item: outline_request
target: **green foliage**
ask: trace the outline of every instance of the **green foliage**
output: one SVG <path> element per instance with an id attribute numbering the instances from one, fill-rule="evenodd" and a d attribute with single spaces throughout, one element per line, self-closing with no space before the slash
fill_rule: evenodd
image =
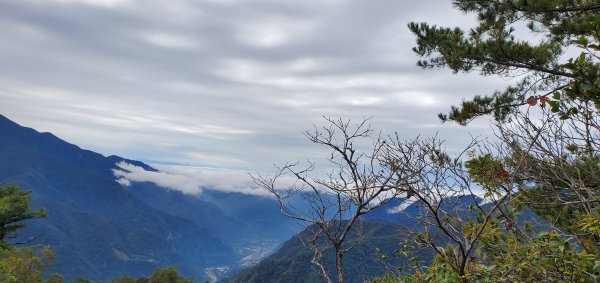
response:
<path id="1" fill-rule="evenodd" d="M 162 269 L 156 269 L 153 274 L 147 277 L 142 277 L 135 279 L 129 276 L 125 275 L 119 278 L 114 279 L 109 282 L 114 283 L 194 283 L 193 279 L 180 275 L 176 267 L 169 267 Z M 83 283 L 94 283 L 98 281 L 89 280 L 84 278 L 78 278 L 72 282 Z"/>
<path id="2" fill-rule="evenodd" d="M 446 67 L 456 72 L 469 72 L 478 71 L 483 75 L 496 75 L 508 77 L 521 76 L 521 81 L 502 91 L 497 91 L 487 96 L 476 96 L 472 99 L 465 101 L 459 106 L 453 106 L 448 114 L 439 114 L 443 121 L 452 120 L 464 125 L 477 116 L 488 114 L 493 114 L 497 120 L 502 121 L 518 106 L 527 104 L 534 106 L 539 102 L 542 107 L 547 104 L 564 119 L 576 114 L 577 108 L 567 107 L 569 100 L 592 101 L 600 107 L 600 67 L 598 54 L 600 38 L 600 5 L 597 1 L 579 0 L 517 0 L 511 1 L 489 0 L 458 0 L 453 3 L 460 10 L 466 13 L 477 13 L 478 25 L 467 33 L 459 28 L 452 28 L 432 26 L 426 23 L 409 23 L 409 29 L 417 36 L 417 45 L 413 50 L 423 58 L 417 64 L 424 68 L 435 68 Z M 525 23 L 530 32 L 545 35 L 537 42 L 516 39 L 515 34 L 516 23 Z M 564 61 L 560 61 L 564 51 L 571 46 L 582 49 L 580 56 Z M 549 95 L 556 93 L 552 102 Z"/>
<path id="3" fill-rule="evenodd" d="M 580 217 L 580 218 L 577 224 L 582 232 L 596 235 L 600 235 L 600 217 L 599 219 L 596 215 L 590 214 L 585 214 Z"/>
<path id="4" fill-rule="evenodd" d="M 412 274 L 406 275 L 399 275 L 385 274 L 376 278 L 371 281 L 373 283 L 406 283 L 429 282 L 446 282 L 451 283 L 462 282 L 463 277 L 459 276 L 449 264 L 439 255 L 434 258 L 429 268 L 424 272 L 417 271 Z"/>
<path id="5" fill-rule="evenodd" d="M 64 278 L 60 274 L 54 273 L 53 273 L 49 275 L 46 282 L 49 283 L 62 283 L 64 282 Z"/>
<path id="6" fill-rule="evenodd" d="M 175 267 L 169 267 L 164 269 L 158 269 L 154 272 L 150 278 L 149 282 L 152 283 L 193 283 L 192 279 L 184 277 L 180 275 Z"/>
<path id="7" fill-rule="evenodd" d="M 136 279 L 133 278 L 126 275 L 122 277 L 119 277 L 121 278 L 111 280 L 111 283 L 136 283 Z"/>
<path id="8" fill-rule="evenodd" d="M 597 266 L 600 262 L 597 256 L 581 252 L 573 248 L 573 244 L 554 231 L 538 233 L 530 242 L 523 243 L 516 240 L 514 236 L 507 234 L 503 242 L 494 244 L 497 256 L 485 258 L 486 253 L 482 253 L 481 261 L 473 264 L 470 278 L 477 279 L 486 282 L 533 282 L 537 281 L 550 282 L 597 282 L 600 269 Z"/>
<path id="9" fill-rule="evenodd" d="M 31 199 L 30 192 L 22 192 L 18 186 L 12 185 L 8 185 L 6 186 L 0 187 L 0 249 L 2 245 L 6 245 L 6 238 L 15 234 L 21 229 L 25 227 L 25 224 L 21 223 L 24 220 L 42 217 L 46 217 L 46 212 L 43 208 L 36 211 L 29 211 L 29 203 Z"/>
<path id="10" fill-rule="evenodd" d="M 435 257 L 425 272 L 418 271 L 408 275 L 401 275 L 385 274 L 372 280 L 373 283 L 443 282 L 579 282 L 597 282 L 600 278 L 600 259 L 595 255 L 577 250 L 572 243 L 554 231 L 537 233 L 530 241 L 521 240 L 513 233 L 501 230 L 492 225 L 480 242 L 481 246 L 473 255 L 467 266 L 467 273 L 461 276 L 452 268 L 447 260 L 439 255 Z"/>
<path id="11" fill-rule="evenodd" d="M 465 164 L 466 169 L 473 180 L 484 188 L 486 192 L 484 196 L 488 197 L 493 194 L 498 193 L 497 190 L 501 183 L 505 181 L 509 174 L 503 167 L 502 163 L 498 160 L 493 158 L 490 154 L 487 154 L 468 160 Z"/>
<path id="12" fill-rule="evenodd" d="M 55 274 L 51 274 L 46 282 L 43 275 L 45 271 L 50 265 L 54 256 L 53 252 L 50 248 L 37 246 L 24 248 L 17 248 L 10 245 L 4 241 L 11 236 L 15 236 L 18 231 L 26 226 L 21 221 L 46 216 L 45 210 L 29 211 L 29 205 L 31 192 L 22 192 L 18 186 L 12 185 L 0 187 L 0 282 L 13 283 L 27 282 L 32 283 L 40 282 L 59 283 L 63 282 L 62 276 Z"/>
<path id="13" fill-rule="evenodd" d="M 600 158 L 596 156 L 591 156 L 583 150 L 575 147 L 569 149 L 573 152 L 558 162 L 551 160 L 530 157 L 526 152 L 517 155 L 531 160 L 528 166 L 516 173 L 518 178 L 536 180 L 528 186 L 521 189 L 515 203 L 519 205 L 524 204 L 533 209 L 539 215 L 551 221 L 557 227 L 576 236 L 578 240 L 588 252 L 595 253 L 600 252 L 600 230 L 598 226 L 600 222 L 600 209 L 596 200 L 600 199 Z M 551 174 L 540 174 L 540 172 L 554 172 Z M 544 177 L 531 178 L 540 175 Z"/>
<path id="14" fill-rule="evenodd" d="M 100 282 L 93 280 L 88 279 L 81 277 L 79 277 L 70 282 L 73 283 L 100 283 Z"/>
<path id="15" fill-rule="evenodd" d="M 50 264 L 53 257 L 53 252 L 48 248 L 43 247 L 21 248 L 7 247 L 9 248 L 0 249 L 0 282 L 13 283 L 17 283 L 26 282 L 30 283 L 45 282 L 43 275 L 45 270 Z M 54 282 L 58 282 L 54 276 L 53 278 Z"/>
<path id="16" fill-rule="evenodd" d="M 112 283 L 194 283 L 194 281 L 190 278 L 185 277 L 179 274 L 176 267 L 167 267 L 167 268 L 155 270 L 153 274 L 148 277 L 142 277 L 135 279 L 131 277 L 126 275 L 116 279 L 109 281 Z"/>

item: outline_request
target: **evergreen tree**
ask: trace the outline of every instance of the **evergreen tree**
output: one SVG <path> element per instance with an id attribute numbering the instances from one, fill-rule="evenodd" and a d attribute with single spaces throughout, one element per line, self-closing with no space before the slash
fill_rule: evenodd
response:
<path id="1" fill-rule="evenodd" d="M 31 199 L 31 192 L 22 192 L 19 187 L 14 185 L 8 185 L 0 188 L 0 245 L 5 246 L 7 238 L 13 236 L 26 225 L 20 222 L 29 219 L 44 217 L 47 215 L 45 209 L 41 209 L 33 211 L 30 211 L 29 207 L 29 203 Z"/>
<path id="2" fill-rule="evenodd" d="M 469 72 L 478 71 L 484 76 L 496 75 L 504 77 L 518 77 L 519 81 L 506 89 L 486 96 L 476 96 L 470 100 L 466 100 L 459 106 L 453 106 L 448 114 L 439 114 L 442 121 L 451 120 L 464 125 L 479 115 L 492 114 L 498 121 L 504 121 L 515 108 L 524 105 L 534 105 L 549 106 L 564 119 L 576 114 L 579 109 L 569 104 L 574 101 L 593 103 L 596 108 L 600 108 L 600 66 L 599 62 L 600 22 L 600 1 L 593 0 L 455 0 L 454 6 L 465 13 L 477 13 L 478 25 L 467 33 L 459 28 L 440 27 L 423 23 L 409 23 L 409 29 L 417 36 L 417 45 L 413 50 L 424 59 L 417 64 L 424 68 L 448 67 L 455 72 Z M 520 25 L 528 28 L 531 33 L 544 36 L 538 41 L 534 41 L 530 38 L 518 39 L 516 35 L 516 28 Z M 576 57 L 564 60 L 563 55 L 569 47 L 580 51 Z"/>
<path id="3" fill-rule="evenodd" d="M 506 149 L 503 161 L 505 167 L 520 168 L 509 173 L 513 179 L 523 181 L 518 193 L 520 201 L 551 221 L 558 227 L 576 236 L 588 252 L 600 253 L 600 152 L 600 0 L 456 0 L 455 7 L 466 13 L 477 13 L 479 24 L 466 35 L 461 29 L 431 26 L 426 23 L 410 23 L 409 28 L 417 37 L 416 53 L 425 59 L 418 62 L 422 68 L 447 67 L 456 72 L 470 72 L 478 70 L 484 75 L 517 76 L 521 80 L 503 91 L 498 91 L 488 96 L 475 96 L 472 100 L 464 101 L 459 107 L 453 106 L 448 114 L 439 114 L 443 121 L 452 120 L 464 125 L 477 116 L 491 114 L 496 118 L 499 135 Z M 514 33 L 519 23 L 524 23 L 531 33 L 545 35 L 537 42 L 517 39 Z M 542 109 L 534 119 L 523 105 L 538 106 Z M 564 59 L 565 50 L 579 50 L 577 57 Z"/>
<path id="4" fill-rule="evenodd" d="M 193 280 L 180 275 L 175 267 L 170 267 L 162 269 L 158 269 L 154 272 L 150 278 L 149 282 L 154 283 L 154 282 L 159 283 L 193 283 Z"/>

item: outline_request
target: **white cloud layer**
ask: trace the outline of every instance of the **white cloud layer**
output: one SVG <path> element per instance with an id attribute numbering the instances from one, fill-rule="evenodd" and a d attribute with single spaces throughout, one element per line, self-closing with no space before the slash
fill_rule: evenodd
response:
<path id="1" fill-rule="evenodd" d="M 167 189 L 179 191 L 185 194 L 194 195 L 200 194 L 202 190 L 200 181 L 190 177 L 181 175 L 158 171 L 159 172 L 147 171 L 141 167 L 126 163 L 127 162 L 121 162 L 116 165 L 124 170 L 113 169 L 113 173 L 117 178 L 117 182 L 125 186 L 130 186 L 132 182 L 150 182 Z"/>
<path id="2" fill-rule="evenodd" d="M 158 170 L 157 172 L 147 171 L 144 168 L 123 162 L 121 162 L 116 165 L 123 170 L 112 170 L 118 182 L 124 186 L 130 186 L 132 182 L 150 182 L 167 189 L 181 192 L 190 195 L 196 195 L 201 194 L 204 189 L 238 193 L 261 196 L 272 196 L 268 191 L 257 186 L 253 181 L 248 172 L 244 171 L 185 166 L 152 164 L 152 167 Z M 280 183 L 282 185 L 292 185 L 294 180 L 284 177 Z"/>
<path id="3" fill-rule="evenodd" d="M 387 213 L 394 214 L 401 213 L 414 203 L 416 202 L 416 198 L 412 197 L 414 198 L 409 198 L 404 200 L 402 203 L 395 207 L 388 209 Z"/>

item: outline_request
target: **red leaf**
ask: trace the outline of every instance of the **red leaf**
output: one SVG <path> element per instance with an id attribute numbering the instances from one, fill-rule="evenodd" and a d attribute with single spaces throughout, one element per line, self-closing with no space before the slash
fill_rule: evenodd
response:
<path id="1" fill-rule="evenodd" d="M 496 178 L 510 177 L 508 176 L 510 176 L 509 172 L 505 171 L 507 170 L 502 170 L 502 171 L 496 174 Z"/>
<path id="2" fill-rule="evenodd" d="M 541 107 L 545 107 L 548 101 L 550 101 L 550 99 L 546 96 L 542 96 L 538 99 L 540 100 L 540 105 Z"/>
<path id="3" fill-rule="evenodd" d="M 531 106 L 535 106 L 537 103 L 537 98 L 535 96 L 531 96 L 525 101 Z"/>

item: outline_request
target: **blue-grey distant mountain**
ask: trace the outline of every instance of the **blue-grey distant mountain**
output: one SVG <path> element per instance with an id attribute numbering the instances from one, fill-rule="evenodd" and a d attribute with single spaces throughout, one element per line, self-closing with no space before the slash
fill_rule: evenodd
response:
<path id="1" fill-rule="evenodd" d="M 112 170 L 117 168 L 116 163 L 123 161 L 153 171 L 152 167 L 143 163 L 114 156 L 107 157 L 66 142 L 49 133 L 40 133 L 32 129 L 23 127 L 0 115 L 0 183 L 13 183 L 33 192 L 32 206 L 37 207 L 46 207 L 49 218 L 30 221 L 21 236 L 25 238 L 40 236 L 34 243 L 50 245 L 56 252 L 55 270 L 69 279 L 79 276 L 104 280 L 127 274 L 135 277 L 150 274 L 155 268 L 174 265 L 185 275 L 191 275 L 198 279 L 207 278 L 206 271 L 212 272 L 210 267 L 235 265 L 255 249 L 263 253 L 297 232 L 296 224 L 280 216 L 274 201 L 268 198 L 205 190 L 199 198 L 159 188 L 150 183 L 135 183 L 125 188 L 116 182 Z"/>

